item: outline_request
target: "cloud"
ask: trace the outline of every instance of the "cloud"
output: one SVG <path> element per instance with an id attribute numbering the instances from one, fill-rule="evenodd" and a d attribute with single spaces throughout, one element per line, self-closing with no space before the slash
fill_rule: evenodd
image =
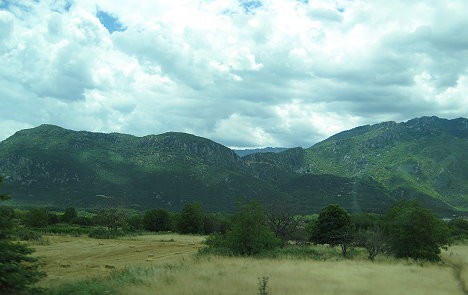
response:
<path id="1" fill-rule="evenodd" d="M 468 41 L 464 37 L 468 23 L 464 13 L 468 8 L 464 0 L 438 1 L 375 1 L 328 0 L 314 1 L 281 0 L 247 1 L 230 0 L 210 1 L 139 1 L 138 5 L 108 0 L 42 1 L 0 1 L 0 123 L 2 127 L 1 140 L 22 128 L 50 122 L 70 129 L 109 132 L 115 131 L 143 135 L 173 130 L 194 133 L 234 147 L 281 146 L 309 146 L 337 132 L 360 125 L 389 120 L 401 121 L 424 115 L 437 115 L 450 118 L 468 115 Z"/>

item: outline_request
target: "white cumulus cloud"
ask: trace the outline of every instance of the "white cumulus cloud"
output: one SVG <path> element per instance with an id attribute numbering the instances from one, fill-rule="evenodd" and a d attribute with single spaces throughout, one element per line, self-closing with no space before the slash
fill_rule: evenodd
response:
<path id="1" fill-rule="evenodd" d="M 248 1 L 226 0 L 137 1 L 85 0 L 29 1 L 1 0 L 0 8 L 0 141 L 16 131 L 44 123 L 56 124 L 70 129 L 109 132 L 115 131 L 141 135 L 174 131 L 190 132 L 233 147 L 288 146 L 309 146 L 337 132 L 360 125 L 389 120 L 401 121 L 424 115 L 437 115 L 449 118 L 468 117 L 468 38 L 467 2 L 463 0 L 406 1 L 319 0 L 315 1 L 279 0 Z"/>

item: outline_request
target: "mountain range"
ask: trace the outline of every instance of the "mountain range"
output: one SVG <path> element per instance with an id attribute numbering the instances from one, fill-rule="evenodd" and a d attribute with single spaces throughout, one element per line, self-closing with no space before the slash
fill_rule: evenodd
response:
<path id="1" fill-rule="evenodd" d="M 0 143 L 0 173 L 5 179 L 2 190 L 13 197 L 9 204 L 25 206 L 35 205 L 61 207 L 72 206 L 84 208 L 121 206 L 144 210 L 150 207 L 161 207 L 178 211 L 186 202 L 199 201 L 207 211 L 231 211 L 247 200 L 256 199 L 265 204 L 285 204 L 295 212 L 303 214 L 315 213 L 328 204 L 337 203 L 354 212 L 383 212 L 400 199 L 417 199 L 441 215 L 464 215 L 468 213 L 468 120 L 463 118 L 448 120 L 435 117 L 423 117 L 401 123 L 389 122 L 363 126 L 339 133 L 306 149 L 298 147 L 281 151 L 250 153 L 242 157 L 232 150 L 211 140 L 189 134 L 172 132 L 141 137 L 116 133 L 109 134 L 67 130 L 57 126 L 46 125 L 19 131 Z"/>

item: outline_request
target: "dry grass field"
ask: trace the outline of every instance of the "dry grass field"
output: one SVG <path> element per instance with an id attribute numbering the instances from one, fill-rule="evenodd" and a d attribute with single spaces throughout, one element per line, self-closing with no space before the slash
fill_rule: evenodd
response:
<path id="1" fill-rule="evenodd" d="M 41 258 L 46 264 L 43 269 L 48 275 L 42 283 L 45 287 L 63 283 L 67 281 L 81 279 L 92 276 L 106 275 L 113 270 L 118 270 L 127 267 L 145 267 L 150 266 L 154 263 L 167 263 L 183 257 L 189 257 L 196 253 L 205 237 L 197 236 L 186 236 L 174 234 L 162 234 L 158 235 L 144 235 L 136 237 L 127 237 L 116 239 L 95 239 L 87 237 L 59 236 L 46 236 L 49 241 L 49 245 L 32 245 L 36 250 L 35 255 Z"/>
<path id="2" fill-rule="evenodd" d="M 81 237 L 49 236 L 50 245 L 36 246 L 36 255 L 42 257 L 47 264 L 45 268 L 49 277 L 41 283 L 45 287 L 56 287 L 67 282 L 72 283 L 71 288 L 62 290 L 78 289 L 97 283 L 102 283 L 97 294 L 137 294 L 258 294 L 258 278 L 269 277 L 269 287 L 272 295 L 293 294 L 396 294 L 447 295 L 466 294 L 467 279 L 468 245 L 453 246 L 443 254 L 444 263 L 419 263 L 382 257 L 373 263 L 364 259 L 316 261 L 318 260 L 237 258 L 193 255 L 201 245 L 204 237 L 172 235 L 148 235 L 110 240 L 99 240 Z M 65 294 L 70 291 L 56 291 L 51 294 Z M 85 288 L 81 294 L 87 294 Z"/>

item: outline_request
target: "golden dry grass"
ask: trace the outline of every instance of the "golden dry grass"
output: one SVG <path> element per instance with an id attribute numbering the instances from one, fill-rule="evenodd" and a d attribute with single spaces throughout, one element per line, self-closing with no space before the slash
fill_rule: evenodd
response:
<path id="1" fill-rule="evenodd" d="M 442 255 L 443 261 L 451 265 L 454 270 L 454 274 L 457 278 L 460 283 L 460 287 L 468 294 L 468 245 L 452 245 L 448 250 L 443 252 Z"/>
<path id="2" fill-rule="evenodd" d="M 49 236 L 50 245 L 35 246 L 38 256 L 42 256 L 47 265 L 45 269 L 50 276 L 41 284 L 46 287 L 55 286 L 68 281 L 78 281 L 86 277 L 102 276 L 102 280 L 112 280 L 112 277 L 104 277 L 113 269 L 126 269 L 129 276 L 137 278 L 136 284 L 127 282 L 115 291 L 119 294 L 133 294 L 137 295 L 156 294 L 258 294 L 258 278 L 269 277 L 269 285 L 272 295 L 293 294 L 407 294 L 423 295 L 464 294 L 462 287 L 467 281 L 468 245 L 457 245 L 442 254 L 445 263 L 426 263 L 422 264 L 382 257 L 373 263 L 364 259 L 323 261 L 291 259 L 274 259 L 234 258 L 211 256 L 202 256 L 197 258 L 193 255 L 202 244 L 204 237 L 174 235 L 149 235 L 111 240 L 99 240 L 82 237 Z M 460 269 L 458 277 L 454 264 Z"/>
<path id="3" fill-rule="evenodd" d="M 32 245 L 36 250 L 35 254 L 46 264 L 43 269 L 48 275 L 41 285 L 49 286 L 71 280 L 80 279 L 91 276 L 105 275 L 112 270 L 117 270 L 132 266 L 150 266 L 154 263 L 167 262 L 191 255 L 197 251 L 205 237 L 171 234 L 164 234 L 160 235 L 144 235 L 136 237 L 127 237 L 116 239 L 94 239 L 86 237 L 56 236 L 47 236 L 49 245 Z"/>
<path id="4" fill-rule="evenodd" d="M 374 263 L 366 261 L 305 261 L 285 259 L 281 260 L 242 258 L 211 257 L 187 262 L 168 277 L 145 278 L 145 285 L 139 286 L 129 286 L 123 290 L 121 294 L 133 294 L 137 295 L 156 294 L 227 294 L 257 294 L 257 281 L 259 277 L 269 277 L 269 285 L 273 294 L 395 294 L 448 295 L 463 294 L 457 284 L 450 267 L 431 264 L 422 267 L 416 264 L 392 263 Z"/>

